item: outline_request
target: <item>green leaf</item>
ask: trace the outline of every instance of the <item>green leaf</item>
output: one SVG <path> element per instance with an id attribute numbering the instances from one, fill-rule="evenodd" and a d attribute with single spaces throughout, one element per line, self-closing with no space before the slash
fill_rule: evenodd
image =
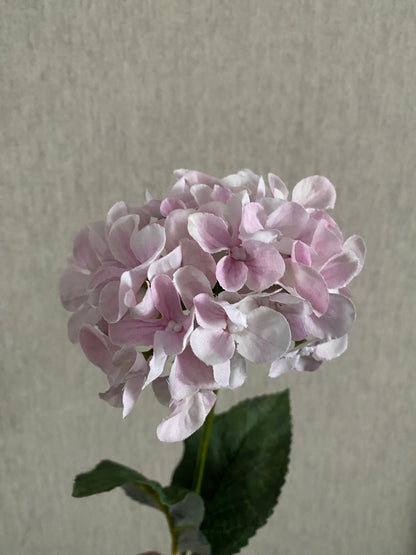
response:
<path id="1" fill-rule="evenodd" d="M 291 438 L 291 429 L 289 391 L 246 400 L 224 413 L 215 416 L 209 443 L 201 494 L 205 503 L 205 517 L 202 523 L 201 530 L 207 538 L 215 555 L 231 555 L 237 553 L 269 518 L 277 501 L 288 467 Z M 185 452 L 173 476 L 172 483 L 178 486 L 191 489 L 199 442 L 203 430 L 200 430 L 185 441 Z"/>
<path id="2" fill-rule="evenodd" d="M 210 555 L 211 552 L 209 544 L 204 535 L 200 532 L 199 528 L 204 516 L 204 504 L 202 498 L 194 492 L 189 492 L 181 501 L 169 507 L 169 513 L 173 520 L 174 524 L 174 528 L 177 538 L 177 550 L 180 552 L 191 551 L 200 555 Z"/>
<path id="3" fill-rule="evenodd" d="M 176 537 L 175 544 L 180 551 L 191 550 L 201 555 L 210 555 L 211 551 L 209 544 L 199 528 L 204 515 L 204 505 L 202 497 L 184 487 L 173 485 L 164 488 L 156 481 L 150 480 L 135 470 L 109 460 L 103 460 L 92 470 L 76 477 L 73 489 L 73 497 L 84 497 L 112 490 L 117 487 L 121 487 L 129 497 L 136 501 L 158 509 L 165 514 L 172 537 Z"/>
<path id="4" fill-rule="evenodd" d="M 112 490 L 116 487 L 122 487 L 129 496 L 140 502 L 156 508 L 162 510 L 162 507 L 169 504 L 169 500 L 166 495 L 163 488 L 158 482 L 151 480 L 134 470 L 118 463 L 108 460 L 103 460 L 92 470 L 83 474 L 78 475 L 75 479 L 72 496 L 77 497 L 84 497 Z"/>

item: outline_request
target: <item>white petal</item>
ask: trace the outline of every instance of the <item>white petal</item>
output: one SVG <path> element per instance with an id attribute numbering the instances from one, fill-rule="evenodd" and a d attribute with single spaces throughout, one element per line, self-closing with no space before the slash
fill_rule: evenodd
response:
<path id="1" fill-rule="evenodd" d="M 292 200 L 302 205 L 306 208 L 324 209 L 334 208 L 336 197 L 336 192 L 334 187 L 330 181 L 324 176 L 315 175 L 306 178 L 297 183 L 294 188 L 292 194 Z"/>
<path id="2" fill-rule="evenodd" d="M 77 343 L 79 339 L 79 334 L 81 329 L 84 324 L 94 325 L 100 320 L 101 316 L 97 308 L 93 308 L 85 303 L 75 312 L 71 316 L 68 321 L 68 337 L 72 343 Z"/>
<path id="3" fill-rule="evenodd" d="M 269 173 L 268 176 L 269 185 L 272 193 L 276 198 L 287 199 L 288 195 L 288 191 L 287 187 L 283 181 L 276 175 L 272 173 Z"/>
<path id="4" fill-rule="evenodd" d="M 235 347 L 232 337 L 227 331 L 221 330 L 210 330 L 199 327 L 192 332 L 190 339 L 191 347 L 196 356 L 206 364 L 211 365 L 222 363 L 230 359 L 234 353 Z"/>
<path id="5" fill-rule="evenodd" d="M 148 278 L 150 282 L 156 275 L 161 274 L 166 274 L 170 277 L 172 277 L 174 272 L 179 268 L 182 262 L 182 250 L 180 245 L 166 255 L 159 259 L 155 261 L 149 266 L 148 273 Z"/>
<path id="6" fill-rule="evenodd" d="M 269 372 L 269 377 L 273 378 L 278 377 L 294 369 L 299 358 L 299 355 L 296 353 L 291 353 L 281 358 L 279 358 L 272 362 Z"/>
<path id="7" fill-rule="evenodd" d="M 344 335 L 344 336 L 322 343 L 317 346 L 314 351 L 315 356 L 321 359 L 330 360 L 339 356 L 344 353 L 348 346 L 348 335 Z"/>
<path id="8" fill-rule="evenodd" d="M 161 253 L 165 245 L 166 237 L 165 230 L 160 224 L 155 223 L 148 225 L 141 230 L 135 229 L 130 238 L 130 247 L 137 259 L 142 263 L 149 263 L 154 261 Z"/>
<path id="9" fill-rule="evenodd" d="M 246 364 L 246 360 L 237 352 L 235 352 L 230 362 L 230 369 L 229 388 L 234 389 L 242 386 L 245 381 L 247 377 Z"/>
<path id="10" fill-rule="evenodd" d="M 136 377 L 129 379 L 126 383 L 124 387 L 122 400 L 123 404 L 123 419 L 130 413 L 140 394 L 145 380 L 145 375 L 137 375 Z"/>
<path id="11" fill-rule="evenodd" d="M 202 272 L 197 268 L 193 266 L 184 266 L 176 271 L 173 277 L 173 281 L 186 308 L 191 309 L 194 303 L 195 296 L 201 293 L 211 294 L 211 286 L 208 280 Z"/>
<path id="12" fill-rule="evenodd" d="M 247 317 L 247 327 L 243 332 L 237 333 L 234 337 L 237 343 L 237 351 L 249 361 L 258 363 L 267 362 L 271 362 L 286 352 L 289 347 L 291 339 L 290 329 L 287 321 L 283 315 L 267 307 L 262 306 L 251 312 Z"/>
<path id="13" fill-rule="evenodd" d="M 319 318 L 313 314 L 309 315 L 305 315 L 305 326 L 309 332 L 319 338 L 333 339 L 341 337 L 350 331 L 355 319 L 355 309 L 353 304 L 350 299 L 342 295 L 336 294 L 330 294 L 328 308 L 324 315 Z"/>
<path id="14" fill-rule="evenodd" d="M 171 412 L 170 416 L 162 421 L 157 428 L 157 435 L 160 441 L 169 442 L 173 442 L 182 441 L 194 433 L 197 429 L 201 427 L 206 417 L 215 403 L 216 399 L 216 395 L 211 392 L 199 392 L 178 402 L 171 403 Z"/>

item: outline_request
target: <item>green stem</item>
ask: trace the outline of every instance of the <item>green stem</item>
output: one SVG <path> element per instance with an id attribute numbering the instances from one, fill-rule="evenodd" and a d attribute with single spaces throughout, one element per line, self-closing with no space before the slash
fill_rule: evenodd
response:
<path id="1" fill-rule="evenodd" d="M 193 482 L 193 491 L 200 495 L 201 490 L 202 482 L 208 447 L 211 430 L 214 418 L 215 402 L 212 408 L 204 422 L 202 434 L 199 444 L 196 463 L 195 472 Z M 181 555 L 193 555 L 191 551 L 187 551 L 186 553 L 182 553 Z M 213 392 L 217 395 L 217 390 Z"/>
<path id="2" fill-rule="evenodd" d="M 202 482 L 208 447 L 209 440 L 214 417 L 215 403 L 205 420 L 203 427 L 203 430 L 199 445 L 198 451 L 195 471 L 193 485 L 193 490 L 199 495 L 201 491 Z"/>
<path id="3" fill-rule="evenodd" d="M 171 550 L 171 555 L 178 555 L 177 548 L 177 537 L 176 533 L 174 529 L 174 524 L 173 520 L 166 507 L 161 503 L 159 498 L 149 486 L 142 484 L 137 484 L 136 482 L 136 486 L 143 490 L 147 494 L 155 501 L 159 508 L 164 514 L 166 518 L 168 525 L 170 534 L 172 539 Z"/>
<path id="4" fill-rule="evenodd" d="M 205 420 L 203 427 L 202 435 L 199 444 L 196 463 L 195 472 L 193 482 L 193 491 L 200 495 L 201 490 L 202 482 L 208 447 L 211 430 L 214 417 L 215 403 Z M 187 551 L 184 555 L 193 555 L 191 551 Z M 213 392 L 217 395 L 217 390 Z"/>

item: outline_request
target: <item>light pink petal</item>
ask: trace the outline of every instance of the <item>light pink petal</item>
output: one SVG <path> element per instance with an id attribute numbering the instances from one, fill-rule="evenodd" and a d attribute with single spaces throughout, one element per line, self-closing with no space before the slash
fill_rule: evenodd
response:
<path id="1" fill-rule="evenodd" d="M 230 367 L 230 359 L 226 360 L 226 361 L 213 365 L 213 373 L 217 387 L 222 388 L 228 388 L 229 385 L 231 372 Z"/>
<path id="2" fill-rule="evenodd" d="M 91 247 L 94 251 L 101 262 L 106 261 L 112 259 L 112 256 L 108 246 L 105 225 L 105 221 L 99 221 L 88 224 L 89 230 L 89 240 Z"/>
<path id="3" fill-rule="evenodd" d="M 184 266 L 176 271 L 173 277 L 174 284 L 186 308 L 191 309 L 194 304 L 194 297 L 201 293 L 211 294 L 211 286 L 205 275 L 197 268 L 193 266 Z"/>
<path id="4" fill-rule="evenodd" d="M 142 207 L 140 216 L 143 217 L 142 213 L 146 215 L 144 223 L 145 226 L 149 223 L 151 218 L 159 219 L 163 216 L 160 213 L 160 209 L 161 201 L 156 199 L 151 198 L 146 196 L 147 201 Z"/>
<path id="5" fill-rule="evenodd" d="M 249 234 L 253 233 L 264 228 L 262 221 L 260 221 L 264 219 L 264 209 L 260 204 L 253 202 L 247 204 L 243 207 L 241 220 L 240 227 L 240 233 Z"/>
<path id="6" fill-rule="evenodd" d="M 234 194 L 229 200 L 226 205 L 224 211 L 224 216 L 226 220 L 231 231 L 231 247 L 239 244 L 238 238 L 239 234 L 243 207 L 250 202 L 250 198 L 246 190 L 238 194 Z"/>
<path id="7" fill-rule="evenodd" d="M 323 278 L 317 271 L 310 267 L 298 263 L 294 263 L 286 259 L 286 271 L 281 281 L 284 287 L 291 289 L 300 296 L 310 302 L 315 313 L 320 316 L 327 311 L 329 299 L 329 295 L 327 286 Z"/>
<path id="8" fill-rule="evenodd" d="M 292 194 L 292 200 L 302 205 L 306 208 L 324 209 L 334 208 L 336 197 L 336 192 L 334 187 L 330 181 L 324 176 L 315 175 L 306 178 L 297 183 L 294 188 Z"/>
<path id="9" fill-rule="evenodd" d="M 195 326 L 195 310 L 191 309 L 190 313 L 186 316 L 182 323 L 183 325 L 183 329 L 180 333 L 182 340 L 182 344 L 181 353 L 185 349 L 188 344 L 189 346 L 190 336 Z"/>
<path id="10" fill-rule="evenodd" d="M 350 289 L 346 287 L 341 287 L 343 288 L 339 288 L 338 293 L 343 295 L 344 296 L 348 297 L 346 298 L 351 298 L 351 293 Z"/>
<path id="11" fill-rule="evenodd" d="M 299 358 L 299 356 L 296 352 L 294 353 L 289 353 L 282 358 L 278 358 L 272 362 L 269 372 L 268 376 L 272 378 L 278 377 L 294 369 Z"/>
<path id="12" fill-rule="evenodd" d="M 292 253 L 291 257 L 293 262 L 297 262 L 303 264 L 307 266 L 311 266 L 312 260 L 311 255 L 311 251 L 310 247 L 301 241 L 294 241 L 292 248 Z"/>
<path id="13" fill-rule="evenodd" d="M 315 371 L 321 366 L 322 362 L 315 359 L 311 356 L 300 356 L 296 364 L 296 370 L 299 371 L 304 371 L 308 372 Z"/>
<path id="14" fill-rule="evenodd" d="M 150 360 L 149 367 L 149 372 L 143 387 L 145 387 L 150 383 L 157 378 L 163 373 L 164 369 L 168 356 L 166 353 L 163 345 L 164 333 L 163 331 L 156 331 L 154 338 L 153 351 L 153 355 Z"/>
<path id="15" fill-rule="evenodd" d="M 204 184 L 196 184 L 191 187 L 190 192 L 199 206 L 205 205 L 206 204 L 212 202 L 213 198 L 212 197 L 213 190 L 211 186 Z"/>
<path id="16" fill-rule="evenodd" d="M 99 298 L 101 290 L 99 287 L 89 293 L 87 301 L 83 304 L 89 304 L 91 307 L 98 308 L 99 302 Z"/>
<path id="17" fill-rule="evenodd" d="M 278 311 L 282 313 L 288 322 L 291 332 L 292 341 L 298 341 L 307 337 L 308 333 L 305 327 L 305 317 L 312 312 L 312 308 L 308 302 L 284 293 L 281 293 L 270 297 L 278 303 Z"/>
<path id="18" fill-rule="evenodd" d="M 292 339 L 294 341 L 298 341 L 302 340 L 306 338 L 308 334 L 305 325 L 305 315 L 303 312 L 299 313 L 294 313 L 288 312 L 283 309 L 281 312 L 285 317 L 289 325 Z"/>
<path id="19" fill-rule="evenodd" d="M 258 182 L 256 194 L 256 198 L 261 199 L 265 197 L 266 195 L 266 185 L 263 176 L 260 176 L 259 182 Z"/>
<path id="20" fill-rule="evenodd" d="M 136 294 L 135 298 L 137 303 L 136 305 L 130 308 L 130 314 L 135 318 L 142 320 L 151 320 L 157 318 L 158 314 L 153 302 L 153 299 L 151 290 L 148 286 L 142 297 L 143 286 L 140 291 L 140 295 Z"/>
<path id="21" fill-rule="evenodd" d="M 193 351 L 198 358 L 208 365 L 218 364 L 230 359 L 234 353 L 235 345 L 232 337 L 226 330 L 210 330 L 199 327 L 194 330 L 190 337 L 190 343 Z"/>
<path id="22" fill-rule="evenodd" d="M 110 339 L 97 329 L 89 325 L 86 325 L 81 328 L 79 337 L 80 345 L 89 361 L 100 368 L 107 373 L 113 369 L 112 359 L 114 354 L 118 349 L 110 340 Z"/>
<path id="23" fill-rule="evenodd" d="M 133 346 L 129 345 L 128 346 L 124 346 L 115 353 L 112 361 L 114 366 L 119 368 L 119 374 L 117 378 L 118 381 L 125 381 L 126 376 L 133 372 L 140 370 L 146 362 L 142 354 L 137 352 Z"/>
<path id="24" fill-rule="evenodd" d="M 188 217 L 196 211 L 192 209 L 188 209 L 186 210 L 176 210 L 169 214 L 165 221 L 166 241 L 166 251 L 169 252 L 178 246 L 181 240 L 185 238 L 190 239 L 190 236 L 188 232 Z"/>
<path id="25" fill-rule="evenodd" d="M 198 184 L 203 184 L 212 186 L 216 184 L 220 184 L 221 180 L 219 178 L 204 173 L 196 170 L 188 170 L 184 175 L 186 181 L 190 186 Z"/>
<path id="26" fill-rule="evenodd" d="M 101 316 L 97 308 L 93 308 L 85 303 L 75 312 L 71 316 L 68 321 L 68 337 L 72 343 L 77 343 L 79 339 L 79 334 L 81 329 L 84 324 L 94 325 L 100 320 Z"/>
<path id="27" fill-rule="evenodd" d="M 241 304 L 232 304 L 226 301 L 221 300 L 217 299 L 218 304 L 222 307 L 227 316 L 230 321 L 228 324 L 228 327 L 230 327 L 230 322 L 241 329 L 247 326 L 247 318 L 245 314 L 240 310 Z"/>
<path id="28" fill-rule="evenodd" d="M 259 176 L 255 174 L 249 169 L 244 169 L 239 171 L 235 174 L 228 175 L 222 179 L 222 184 L 226 187 L 230 189 L 234 192 L 241 191 L 245 189 L 253 192 L 257 189 L 257 185 L 259 180 Z"/>
<path id="29" fill-rule="evenodd" d="M 184 333 L 183 330 L 176 332 L 165 329 L 165 330 L 157 333 L 161 333 L 163 348 L 167 355 L 176 355 L 183 351 L 184 347 L 183 342 L 183 337 Z"/>
<path id="30" fill-rule="evenodd" d="M 150 281 L 158 274 L 165 274 L 172 278 L 174 272 L 181 266 L 182 260 L 182 250 L 180 245 L 166 255 L 150 264 L 148 271 L 148 278 Z"/>
<path id="31" fill-rule="evenodd" d="M 59 289 L 61 301 L 65 309 L 72 312 L 78 309 L 87 299 L 88 295 L 87 290 L 91 276 L 91 274 L 83 273 L 71 267 L 67 267 L 62 274 L 59 283 Z"/>
<path id="32" fill-rule="evenodd" d="M 246 281 L 248 273 L 248 269 L 246 263 L 240 260 L 236 260 L 229 255 L 225 255 L 217 264 L 216 276 L 218 281 L 223 289 L 233 292 L 237 291 L 242 288 Z"/>
<path id="33" fill-rule="evenodd" d="M 266 289 L 277 282 L 282 276 L 285 270 L 285 266 L 283 258 L 276 248 L 272 245 L 265 244 L 257 241 L 245 241 L 243 245 L 247 255 L 245 262 L 248 271 L 246 284 L 251 290 L 258 291 Z"/>
<path id="34" fill-rule="evenodd" d="M 157 331 L 164 329 L 166 324 L 160 320 L 150 321 L 143 321 L 125 318 L 116 323 L 109 325 L 109 335 L 112 342 L 118 345 L 135 345 L 144 347 L 153 345 L 154 336 Z"/>
<path id="35" fill-rule="evenodd" d="M 182 441 L 191 435 L 202 426 L 203 422 L 214 405 L 216 400 L 216 395 L 209 391 L 205 392 L 199 392 L 182 400 L 171 404 L 171 412 L 170 416 L 162 421 L 157 428 L 157 435 L 160 441 L 171 442 Z"/>
<path id="36" fill-rule="evenodd" d="M 321 269 L 320 272 L 326 283 L 329 289 L 337 289 L 345 286 L 359 273 L 360 261 L 353 251 L 347 251 L 336 255 L 327 261 Z"/>
<path id="37" fill-rule="evenodd" d="M 141 392 L 146 378 L 146 374 L 139 374 L 134 377 L 129 379 L 124 386 L 122 399 L 123 407 L 123 418 L 125 418 L 131 411 L 139 396 Z"/>
<path id="38" fill-rule="evenodd" d="M 190 235 L 194 238 L 204 251 L 211 253 L 219 252 L 231 246 L 231 239 L 226 222 L 221 218 L 213 214 L 205 213 L 194 213 L 189 216 L 188 223 L 188 230 Z"/>
<path id="39" fill-rule="evenodd" d="M 297 238 L 305 227 L 309 219 L 309 215 L 303 207 L 295 202 L 285 202 L 270 214 L 267 219 L 265 227 L 269 229 L 278 229 L 285 237 Z"/>
<path id="40" fill-rule="evenodd" d="M 170 193 L 169 191 L 169 196 L 173 196 L 178 197 L 185 201 L 185 202 L 188 200 L 189 196 L 190 185 L 187 181 L 184 174 L 181 178 L 177 180 L 171 189 Z"/>
<path id="41" fill-rule="evenodd" d="M 140 230 L 136 228 L 133 232 L 130 239 L 130 245 L 131 249 L 138 261 L 143 264 L 153 262 L 161 253 L 165 246 L 166 237 L 164 228 L 160 225 L 156 223 L 153 223 Z"/>
<path id="42" fill-rule="evenodd" d="M 258 241 L 264 243 L 270 243 L 274 242 L 274 243 L 282 237 L 281 234 L 278 230 L 271 230 L 263 229 L 255 232 L 251 234 L 240 233 L 240 239 L 243 241 L 251 240 Z"/>
<path id="43" fill-rule="evenodd" d="M 245 359 L 236 351 L 231 359 L 213 366 L 215 380 L 219 387 L 223 388 L 234 389 L 240 387 L 245 382 L 247 375 Z"/>
<path id="44" fill-rule="evenodd" d="M 174 175 L 177 180 L 179 180 L 190 170 L 183 168 L 177 168 L 179 169 L 175 169 L 173 172 Z"/>
<path id="45" fill-rule="evenodd" d="M 115 259 L 130 268 L 138 265 L 138 261 L 130 247 L 130 238 L 133 232 L 138 229 L 140 219 L 138 215 L 126 215 L 116 220 L 114 224 L 110 228 L 108 240 L 110 249 Z"/>
<path id="46" fill-rule="evenodd" d="M 231 197 L 232 195 L 231 191 L 219 185 L 214 185 L 213 189 L 212 198 L 213 200 L 226 204 Z"/>
<path id="47" fill-rule="evenodd" d="M 201 389 L 216 389 L 216 383 L 214 379 L 212 367 L 205 364 L 198 358 L 197 358 L 189 346 L 181 354 L 177 355 L 172 367 L 169 379 L 169 386 L 172 398 L 179 400 L 193 394 Z"/>
<path id="48" fill-rule="evenodd" d="M 120 289 L 120 281 L 109 281 L 102 289 L 100 293 L 98 307 L 103 317 L 107 322 L 112 323 L 116 322 L 120 319 L 123 314 L 120 311 L 119 293 Z M 127 307 L 125 307 L 123 312 L 127 312 Z"/>
<path id="49" fill-rule="evenodd" d="M 230 361 L 230 371 L 229 388 L 234 389 L 242 386 L 246 379 L 247 378 L 246 361 L 236 350 L 233 356 Z"/>
<path id="50" fill-rule="evenodd" d="M 329 258 L 342 251 L 342 240 L 329 229 L 326 221 L 321 219 L 313 235 L 311 243 L 311 248 L 314 250 L 318 257 L 319 265 L 325 263 Z"/>
<path id="51" fill-rule="evenodd" d="M 192 239 L 185 238 L 181 240 L 182 254 L 182 264 L 196 266 L 205 274 L 212 288 L 216 284 L 216 264 L 212 255 L 203 251 L 199 245 Z"/>
<path id="52" fill-rule="evenodd" d="M 118 296 L 119 306 L 119 310 L 118 319 L 126 312 L 126 307 L 132 307 L 137 304 L 136 295 L 145 282 L 147 271 L 145 267 L 141 266 L 138 266 L 123 273 L 120 279 Z"/>
<path id="53" fill-rule="evenodd" d="M 99 393 L 99 397 L 107 402 L 112 406 L 116 408 L 122 407 L 123 401 L 122 403 L 123 391 L 123 384 L 119 384 L 110 387 L 107 391 L 103 393 Z"/>
<path id="54" fill-rule="evenodd" d="M 317 358 L 325 360 L 331 360 L 334 358 L 338 357 L 344 353 L 348 346 L 348 335 L 344 335 L 344 336 L 322 343 L 316 346 L 314 350 L 314 353 Z"/>
<path id="55" fill-rule="evenodd" d="M 224 329 L 227 323 L 226 314 L 223 307 L 210 295 L 202 293 L 194 298 L 195 313 L 197 321 L 202 327 L 213 330 Z"/>
<path id="56" fill-rule="evenodd" d="M 125 269 L 118 266 L 110 266 L 104 266 L 99 269 L 93 276 L 89 284 L 88 288 L 90 291 L 100 286 L 111 280 L 116 280 L 120 278 Z"/>
<path id="57" fill-rule="evenodd" d="M 360 272 L 364 264 L 365 259 L 366 255 L 366 246 L 364 241 L 361 237 L 357 235 L 353 235 L 346 240 L 342 248 L 346 251 L 352 251 L 356 255 L 359 260 L 359 268 L 358 272 Z"/>
<path id="58" fill-rule="evenodd" d="M 309 303 L 304 300 L 298 296 L 294 295 L 284 292 L 277 292 L 270 295 L 271 300 L 280 304 L 287 305 L 294 307 L 295 310 L 299 310 L 297 305 L 301 305 L 303 307 L 309 307 Z"/>
<path id="59" fill-rule="evenodd" d="M 174 210 L 179 209 L 185 209 L 186 207 L 185 203 L 179 199 L 177 198 L 165 198 L 161 203 L 160 207 L 160 211 L 161 215 L 165 217 L 171 212 Z"/>
<path id="60" fill-rule="evenodd" d="M 309 244 L 316 229 L 319 224 L 325 224 L 325 227 L 331 231 L 339 240 L 342 244 L 344 240 L 342 232 L 338 225 L 332 217 L 324 210 L 314 210 L 309 212 L 310 217 L 308 223 L 306 227 L 302 233 L 301 239 Z"/>
<path id="61" fill-rule="evenodd" d="M 73 254 L 74 258 L 80 267 L 87 269 L 91 271 L 95 271 L 100 263 L 95 251 L 92 247 L 90 241 L 90 229 L 88 225 L 79 232 L 74 241 L 73 250 Z"/>
<path id="62" fill-rule="evenodd" d="M 114 222 L 123 216 L 128 215 L 128 209 L 126 203 L 123 201 L 119 201 L 112 206 L 107 214 L 105 225 L 106 223 L 106 230 L 107 236 Z"/>
<path id="63" fill-rule="evenodd" d="M 272 361 L 286 352 L 289 347 L 291 339 L 290 330 L 289 326 L 285 318 L 279 313 L 267 307 L 262 306 L 254 310 L 247 315 L 247 328 L 242 332 L 234 335 L 237 345 L 237 350 L 243 357 L 252 362 L 260 363 Z"/>
<path id="64" fill-rule="evenodd" d="M 160 404 L 164 405 L 164 406 L 168 407 L 171 401 L 171 397 L 169 389 L 168 380 L 168 376 L 162 376 L 164 377 L 159 377 L 152 381 L 152 388 L 155 395 Z"/>
<path id="65" fill-rule="evenodd" d="M 324 315 L 319 318 L 313 314 L 305 316 L 305 320 L 306 326 L 309 332 L 319 338 L 333 339 L 343 336 L 349 332 L 355 319 L 355 308 L 351 301 L 345 296 L 337 294 L 330 294 L 328 308 Z"/>
<path id="66" fill-rule="evenodd" d="M 276 175 L 272 173 L 268 173 L 268 179 L 269 185 L 272 193 L 276 198 L 287 199 L 289 193 L 287 188 L 283 181 Z"/>
<path id="67" fill-rule="evenodd" d="M 160 274 L 153 279 L 151 286 L 153 301 L 156 308 L 167 321 L 181 322 L 184 316 L 182 310 L 178 293 L 172 280 L 167 275 Z"/>

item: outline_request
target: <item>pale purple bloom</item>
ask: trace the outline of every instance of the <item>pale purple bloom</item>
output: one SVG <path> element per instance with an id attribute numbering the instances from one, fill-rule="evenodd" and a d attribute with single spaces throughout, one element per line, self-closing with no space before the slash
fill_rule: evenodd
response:
<path id="1" fill-rule="evenodd" d="M 142 389 L 149 370 L 148 365 L 143 355 L 132 347 L 126 346 L 120 348 L 111 343 L 106 335 L 89 325 L 81 327 L 80 336 L 80 344 L 88 359 L 106 374 L 110 386 L 108 390 L 100 394 L 101 398 L 115 407 L 123 407 L 123 417 L 127 416 L 131 411 Z"/>
<path id="2" fill-rule="evenodd" d="M 314 371 L 325 361 L 341 355 L 347 347 L 349 332 L 355 320 L 355 309 L 348 286 L 363 268 L 366 251 L 363 239 L 355 234 L 345 240 L 339 227 L 327 211 L 335 206 L 336 192 L 329 180 L 321 175 L 308 177 L 296 183 L 291 196 L 282 179 L 270 172 L 266 181 L 248 169 L 220 178 L 194 170 L 175 170 L 176 182 L 163 200 L 156 200 L 146 193 L 146 203 L 139 207 L 131 207 L 121 201 L 112 207 L 103 221 L 87 224 L 75 238 L 73 250 L 60 281 L 61 300 L 65 308 L 72 313 L 67 327 L 71 341 L 80 343 L 88 359 L 105 373 L 110 387 L 99 396 L 114 406 L 123 407 L 123 417 L 130 412 L 143 388 L 150 384 L 158 401 L 169 408 L 169 414 L 158 427 L 157 434 L 162 441 L 181 441 L 201 426 L 215 402 L 217 390 L 242 387 L 250 370 L 249 363 L 270 363 L 269 377 L 276 377 L 290 370 Z"/>
<path id="3" fill-rule="evenodd" d="M 316 340 L 301 345 L 296 349 L 288 353 L 285 357 L 275 360 L 270 367 L 269 376 L 273 378 L 284 374 L 293 369 L 300 371 L 314 371 L 318 369 L 325 360 L 331 360 L 341 355 L 346 349 L 348 345 L 348 336 L 346 335 L 337 338 L 321 342 Z"/>
<path id="4" fill-rule="evenodd" d="M 210 391 L 199 391 L 191 395 L 180 400 L 172 400 L 169 406 L 170 410 L 170 415 L 160 423 L 157 429 L 157 436 L 161 441 L 170 442 L 175 442 L 184 440 L 201 427 L 204 422 L 206 417 L 212 408 L 216 400 L 216 395 Z"/>
<path id="5" fill-rule="evenodd" d="M 241 217 L 229 225 L 223 218 L 209 213 L 194 213 L 189 216 L 188 231 L 206 253 L 218 253 L 224 250 L 228 252 L 217 262 L 216 276 L 219 283 L 226 291 L 238 291 L 245 285 L 252 290 L 260 291 L 273 285 L 284 273 L 284 262 L 281 255 L 275 246 L 258 240 L 241 239 L 239 233 Z"/>
<path id="6" fill-rule="evenodd" d="M 244 381 L 245 375 L 245 366 L 242 367 L 242 359 L 257 363 L 270 362 L 285 353 L 290 343 L 290 328 L 285 318 L 278 312 L 263 306 L 258 307 L 246 314 L 239 310 L 238 303 L 234 305 L 227 302 L 217 300 L 203 293 L 196 296 L 194 300 L 196 319 L 199 325 L 192 333 L 190 337 L 190 342 L 192 349 L 199 359 L 209 365 L 213 365 L 215 380 L 224 387 L 229 387 L 230 379 L 234 382 L 236 372 L 241 376 L 240 380 Z"/>

